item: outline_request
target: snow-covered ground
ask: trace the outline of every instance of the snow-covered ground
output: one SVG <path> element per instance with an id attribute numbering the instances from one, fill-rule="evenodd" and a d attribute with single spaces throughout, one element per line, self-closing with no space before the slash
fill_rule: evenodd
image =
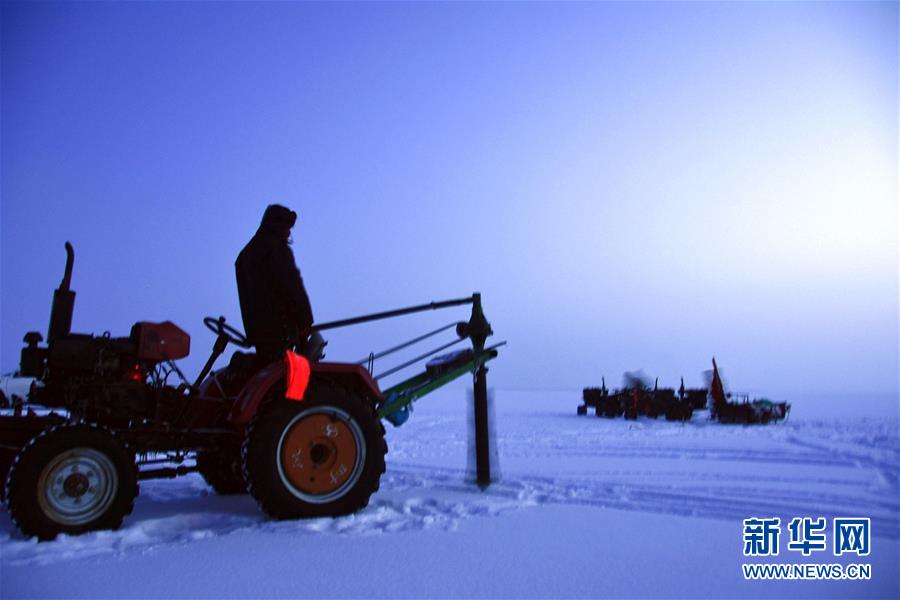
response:
<path id="1" fill-rule="evenodd" d="M 494 399 L 501 479 L 483 493 L 468 481 L 467 395 L 458 385 L 421 400 L 406 426 L 388 431 L 388 470 L 368 509 L 350 517 L 296 522 L 267 522 L 249 497 L 216 497 L 198 476 L 143 483 L 134 513 L 119 531 L 97 533 L 40 544 L 20 536 L 4 513 L 0 518 L 0 597 L 121 597 L 900 597 L 900 445 L 896 409 L 883 406 L 866 417 L 837 418 L 812 403 L 796 404 L 790 421 L 769 427 L 722 426 L 708 422 L 704 411 L 685 424 L 646 420 L 634 422 L 575 416 L 579 392 L 496 391 Z M 871 562 L 871 581 L 744 581 L 741 570 L 743 518 L 772 516 L 786 522 L 795 516 L 872 517 L 872 554 L 864 559 L 834 558 L 829 551 L 807 558 L 783 548 L 777 561 L 806 563 Z"/>

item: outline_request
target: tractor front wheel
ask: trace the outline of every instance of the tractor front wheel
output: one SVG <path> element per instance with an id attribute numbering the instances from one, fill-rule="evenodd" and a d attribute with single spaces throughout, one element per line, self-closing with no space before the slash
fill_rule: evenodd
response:
<path id="1" fill-rule="evenodd" d="M 304 401 L 296 401 L 277 397 L 269 401 L 251 423 L 246 433 L 243 448 L 243 465 L 249 491 L 266 514 L 275 519 L 287 519 L 345 515 L 358 511 L 368 504 L 370 496 L 379 488 L 380 478 L 385 470 L 386 445 L 384 429 L 371 403 L 341 388 L 320 384 L 308 388 Z"/>
<path id="2" fill-rule="evenodd" d="M 54 426 L 37 435 L 17 454 L 5 481 L 6 503 L 12 519 L 24 535 L 45 540 L 54 539 L 59 533 L 78 534 L 93 530 L 118 528 L 125 516 L 131 513 L 138 492 L 137 471 L 132 455 L 107 430 L 87 424 Z"/>

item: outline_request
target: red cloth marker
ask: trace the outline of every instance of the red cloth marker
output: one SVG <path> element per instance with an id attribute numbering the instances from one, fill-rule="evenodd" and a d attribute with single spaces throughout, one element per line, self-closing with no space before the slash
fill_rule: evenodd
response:
<path id="1" fill-rule="evenodd" d="M 309 362 L 305 357 L 288 350 L 285 354 L 285 362 L 287 385 L 286 398 L 291 400 L 302 401 L 309 382 L 311 370 Z"/>

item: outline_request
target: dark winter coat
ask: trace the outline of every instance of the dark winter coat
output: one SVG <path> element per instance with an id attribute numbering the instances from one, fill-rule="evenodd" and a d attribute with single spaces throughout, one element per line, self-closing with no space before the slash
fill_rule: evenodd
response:
<path id="1" fill-rule="evenodd" d="M 243 322 L 248 341 L 254 345 L 283 343 L 290 344 L 296 343 L 299 334 L 313 323 L 311 307 L 301 276 L 288 243 L 291 228 L 296 220 L 296 213 L 278 205 L 272 205 L 267 208 L 259 229 L 240 253 L 235 263 L 238 291 Z"/>

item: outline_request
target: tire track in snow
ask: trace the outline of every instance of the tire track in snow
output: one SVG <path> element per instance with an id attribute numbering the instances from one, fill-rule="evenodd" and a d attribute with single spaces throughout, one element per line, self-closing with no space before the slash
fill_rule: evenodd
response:
<path id="1" fill-rule="evenodd" d="M 590 479 L 554 478 L 522 476 L 507 477 L 493 484 L 483 493 L 464 481 L 464 471 L 423 465 L 404 465 L 393 468 L 388 483 L 393 489 L 428 495 L 430 491 L 459 493 L 473 497 L 472 502 L 501 500 L 497 513 L 511 509 L 546 504 L 576 504 L 623 510 L 632 510 L 727 520 L 734 522 L 753 516 L 777 516 L 788 519 L 798 516 L 857 516 L 860 511 L 873 518 L 874 534 L 900 540 L 900 506 L 896 500 L 861 498 L 856 490 L 849 490 L 845 493 L 807 491 L 794 480 L 792 488 L 748 485 L 739 478 L 716 485 L 692 483 L 684 484 L 638 482 L 600 476 Z"/>

